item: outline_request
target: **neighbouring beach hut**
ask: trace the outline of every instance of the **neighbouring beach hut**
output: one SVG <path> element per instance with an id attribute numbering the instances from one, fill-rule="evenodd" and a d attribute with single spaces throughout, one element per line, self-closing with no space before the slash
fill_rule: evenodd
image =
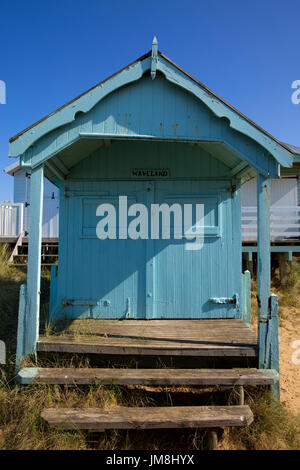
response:
<path id="1" fill-rule="evenodd" d="M 277 296 L 270 294 L 270 277 L 269 178 L 279 178 L 280 167 L 292 167 L 293 155 L 290 149 L 270 135 L 158 51 L 155 39 L 152 50 L 120 71 L 10 139 L 10 157 L 20 157 L 20 165 L 31 170 L 28 278 L 21 290 L 19 319 L 18 358 L 39 351 L 66 351 L 132 354 L 162 354 L 256 357 L 258 369 L 275 370 L 273 385 L 278 394 L 278 374 L 279 370 Z M 50 340 L 39 336 L 43 179 L 44 175 L 60 189 L 59 236 L 59 264 L 52 268 L 49 320 L 64 319 L 86 321 L 97 320 L 98 343 L 60 341 L 57 337 Z M 258 344 L 250 327 L 250 281 L 247 273 L 242 276 L 241 203 L 241 185 L 253 176 L 257 178 L 258 236 L 257 296 L 259 321 Z M 150 345 L 141 332 L 141 328 L 148 328 Z"/>
<path id="2" fill-rule="evenodd" d="M 5 172 L 13 177 L 13 198 L 12 209 L 14 209 L 14 205 L 22 205 L 22 220 L 18 219 L 18 214 L 17 214 L 15 227 L 12 223 L 7 223 L 7 231 L 0 231 L 0 243 L 2 238 L 5 238 L 5 242 L 13 242 L 15 237 L 19 237 L 21 235 L 25 237 L 28 231 L 29 214 L 30 204 L 30 171 L 25 167 L 20 167 L 18 159 L 4 169 Z M 45 240 L 55 240 L 58 236 L 58 223 L 59 201 L 59 192 L 58 188 L 45 178 L 44 182 L 43 207 L 43 216 L 42 239 Z M 0 203 L 0 208 L 5 205 Z M 4 212 L 4 219 L 6 214 Z"/>

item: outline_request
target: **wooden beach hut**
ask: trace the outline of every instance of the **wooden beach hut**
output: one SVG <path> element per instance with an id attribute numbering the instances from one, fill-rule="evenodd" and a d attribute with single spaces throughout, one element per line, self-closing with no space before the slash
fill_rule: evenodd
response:
<path id="1" fill-rule="evenodd" d="M 21 383 L 43 381 L 54 383 L 101 381 L 114 383 L 224 385 L 266 384 L 272 386 L 274 393 L 279 393 L 278 314 L 277 296 L 270 294 L 270 275 L 269 180 L 280 177 L 280 167 L 290 168 L 293 162 L 292 151 L 254 123 L 161 53 L 154 38 L 151 51 L 14 137 L 10 141 L 10 156 L 20 158 L 20 165 L 31 170 L 28 275 L 27 284 L 21 287 L 20 301 L 17 361 L 19 365 L 23 356 L 45 352 L 133 356 L 186 357 L 185 367 L 165 370 L 153 369 L 130 370 L 104 369 L 68 372 L 57 369 L 23 369 L 18 373 Z M 59 263 L 51 269 L 50 322 L 67 319 L 70 334 L 78 327 L 82 336 L 63 335 L 45 336 L 39 334 L 43 181 L 44 175 L 60 189 L 59 235 Z M 257 271 L 258 337 L 251 328 L 249 273 L 242 274 L 241 205 L 241 185 L 254 175 L 257 179 L 258 266 Z M 183 420 L 184 406 L 176 417 L 162 419 L 166 427 L 189 426 L 245 425 L 251 421 L 251 411 L 242 407 L 187 411 Z M 91 427 L 97 430 L 110 427 L 155 427 L 158 417 L 136 413 L 136 422 L 124 412 L 118 418 L 101 414 Z M 53 424 L 71 421 L 78 424 L 79 415 L 46 410 L 44 416 Z M 227 360 L 226 370 L 213 367 L 186 369 L 192 358 L 202 358 L 202 364 L 210 364 L 210 358 Z M 239 358 L 242 369 L 238 372 L 233 368 Z M 88 418 L 81 427 L 88 427 Z M 158 225 L 153 227 L 154 216 Z"/>

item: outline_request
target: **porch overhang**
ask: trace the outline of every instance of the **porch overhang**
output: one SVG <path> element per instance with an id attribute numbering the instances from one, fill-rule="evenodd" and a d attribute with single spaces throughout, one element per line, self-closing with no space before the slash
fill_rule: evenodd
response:
<path id="1" fill-rule="evenodd" d="M 252 163 L 250 156 L 243 155 L 229 143 L 220 139 L 211 141 L 191 139 L 167 138 L 158 138 L 148 135 L 135 136 L 117 135 L 107 135 L 80 133 L 72 142 L 58 151 L 54 151 L 46 158 L 42 160 L 28 159 L 21 158 L 20 162 L 21 166 L 33 169 L 38 167 L 43 164 L 46 177 L 55 184 L 59 185 L 59 181 L 67 179 L 69 174 L 74 166 L 97 150 L 105 149 L 116 142 L 141 142 L 172 143 L 176 142 L 194 146 L 199 149 L 199 157 L 203 150 L 208 153 L 228 167 L 233 179 L 240 179 L 242 183 L 255 176 L 257 171 L 266 177 L 276 178 L 280 176 L 280 166 L 268 156 L 265 162 Z M 266 163 L 265 167 L 262 163 Z"/>

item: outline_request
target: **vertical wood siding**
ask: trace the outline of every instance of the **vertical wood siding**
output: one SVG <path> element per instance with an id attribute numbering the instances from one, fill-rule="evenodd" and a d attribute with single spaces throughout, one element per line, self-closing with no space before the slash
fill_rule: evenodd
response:
<path id="1" fill-rule="evenodd" d="M 241 299 L 240 190 L 238 184 L 235 194 L 231 190 L 232 181 L 229 168 L 199 148 L 189 144 L 155 143 L 130 143 L 118 142 L 96 152 L 74 167 L 61 192 L 60 216 L 62 220 L 60 232 L 58 291 L 58 302 L 62 309 L 56 309 L 56 316 L 106 318 L 227 318 L 240 316 L 239 308 L 233 304 L 213 304 L 209 299 L 219 297 L 233 298 L 236 294 Z M 185 240 L 110 240 L 100 241 L 96 236 L 96 207 L 105 201 L 117 205 L 118 195 L 128 195 L 128 204 L 140 202 L 150 207 L 151 203 L 194 202 L 205 203 L 208 232 L 212 228 L 218 230 L 218 235 L 210 233 L 205 238 L 203 250 L 188 252 L 184 247 Z M 132 168 L 169 168 L 168 180 L 144 181 L 131 179 Z M 63 306 L 67 299 L 72 305 Z"/>

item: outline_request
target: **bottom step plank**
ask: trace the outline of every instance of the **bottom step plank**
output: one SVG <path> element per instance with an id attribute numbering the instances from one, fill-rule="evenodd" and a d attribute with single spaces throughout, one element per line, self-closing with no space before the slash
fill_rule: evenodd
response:
<path id="1" fill-rule="evenodd" d="M 83 409 L 75 408 L 47 408 L 42 411 L 41 416 L 45 420 L 51 425 L 65 429 L 77 429 L 102 432 L 107 429 L 148 429 L 171 428 L 212 428 L 232 426 L 241 427 L 247 426 L 251 424 L 253 420 L 253 415 L 251 409 L 246 406 L 191 406 L 136 408 L 137 407 L 108 409 L 92 408 Z"/>
<path id="2" fill-rule="evenodd" d="M 140 369 L 116 369 L 94 368 L 22 368 L 17 375 L 17 381 L 22 384 L 42 383 L 53 384 L 76 384 L 80 385 L 91 384 L 145 385 L 152 386 L 150 385 L 173 386 L 177 385 L 184 386 L 209 386 L 222 385 L 226 386 L 245 385 L 273 385 L 278 379 L 278 375 L 276 371 L 268 370 L 246 369 Z"/>

